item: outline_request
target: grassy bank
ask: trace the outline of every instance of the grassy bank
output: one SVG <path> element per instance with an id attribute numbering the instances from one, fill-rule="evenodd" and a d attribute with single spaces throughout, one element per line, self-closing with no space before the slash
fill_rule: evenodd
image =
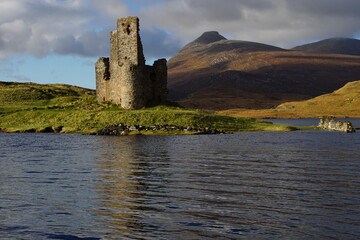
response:
<path id="1" fill-rule="evenodd" d="M 330 116 L 342 118 L 347 117 L 360 118 L 360 81 L 355 81 L 346 84 L 345 86 L 331 93 L 322 95 L 315 98 L 304 101 L 292 102 L 283 103 L 274 109 L 263 109 L 259 110 L 241 109 L 233 109 L 217 112 L 221 115 L 237 117 L 243 117 L 243 116 L 255 118 L 316 118 L 324 116 Z"/>
<path id="2" fill-rule="evenodd" d="M 60 129 L 61 132 L 70 133 L 94 133 L 98 130 L 108 125 L 122 123 L 128 125 L 141 125 L 145 126 L 158 125 L 164 125 L 187 126 L 195 128 L 206 127 L 230 132 L 247 131 L 290 131 L 296 129 L 288 126 L 276 125 L 259 121 L 254 119 L 223 116 L 209 114 L 198 110 L 190 110 L 175 106 L 164 105 L 160 105 L 139 110 L 125 110 L 113 104 L 101 104 L 96 101 L 95 92 L 92 90 L 66 85 L 44 85 L 29 83 L 12 83 L 0 82 L 0 125 L 1 131 L 10 132 L 45 132 L 50 129 Z"/>

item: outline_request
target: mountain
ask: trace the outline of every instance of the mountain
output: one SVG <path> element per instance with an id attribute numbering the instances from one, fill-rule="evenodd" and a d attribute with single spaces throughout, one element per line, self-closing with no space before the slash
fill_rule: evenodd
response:
<path id="1" fill-rule="evenodd" d="M 223 51 L 232 51 L 236 49 L 239 52 L 259 51 L 278 50 L 283 50 L 280 48 L 264 44 L 257 43 L 253 42 L 243 41 L 228 40 L 217 32 L 215 31 L 210 31 L 202 34 L 200 37 L 186 45 L 180 52 L 182 54 L 187 53 L 192 51 L 201 52 L 203 51 L 208 52 L 215 53 Z"/>
<path id="2" fill-rule="evenodd" d="M 168 67 L 168 78 L 169 100 L 176 101 L 185 107 L 216 110 L 238 108 L 258 109 L 271 108 L 285 102 L 309 99 L 322 94 L 331 92 L 339 88 L 348 82 L 358 80 L 360 75 L 360 56 L 312 53 L 288 50 L 273 46 L 254 42 L 235 40 L 228 40 L 217 32 L 206 32 L 192 42 L 188 44 L 169 60 Z"/>
<path id="3" fill-rule="evenodd" d="M 331 39 L 327 39 L 320 41 L 312 43 L 299 46 L 292 48 L 292 50 L 298 51 L 302 51 L 316 53 L 327 53 L 338 54 L 353 55 L 360 56 L 360 40 L 348 38 L 329 38 Z"/>
<path id="4" fill-rule="evenodd" d="M 331 93 L 326 94 L 304 101 L 290 102 L 284 103 L 273 109 L 252 110 L 240 109 L 223 110 L 217 113 L 221 115 L 242 117 L 265 118 L 315 118 L 324 116 L 345 117 L 360 117 L 360 80 L 358 81 L 350 82 L 341 88 Z"/>
<path id="5" fill-rule="evenodd" d="M 196 47 L 194 46 L 199 45 L 204 44 L 204 45 L 219 41 L 223 40 L 227 40 L 226 38 L 221 35 L 216 31 L 208 31 L 210 32 L 205 32 L 199 37 L 192 42 L 185 46 L 185 48 Z"/>

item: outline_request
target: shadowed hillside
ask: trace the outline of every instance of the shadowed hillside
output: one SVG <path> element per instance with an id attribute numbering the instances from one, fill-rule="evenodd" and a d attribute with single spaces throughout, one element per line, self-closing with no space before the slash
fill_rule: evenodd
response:
<path id="1" fill-rule="evenodd" d="M 304 101 L 282 103 L 275 109 L 253 110 L 239 109 L 225 110 L 218 113 L 222 115 L 233 116 L 244 116 L 258 118 L 303 118 L 327 116 L 342 117 L 360 117 L 360 81 L 348 82 L 344 87 L 343 87 L 331 93 L 322 95 L 312 99 Z"/>
<path id="2" fill-rule="evenodd" d="M 185 46 L 179 53 L 169 60 L 169 76 L 168 83 L 170 92 L 169 99 L 175 100 L 185 107 L 207 109 L 225 109 L 238 108 L 261 109 L 274 107 L 282 103 L 290 101 L 305 100 L 322 94 L 331 92 L 339 88 L 348 82 L 357 80 L 360 75 L 360 57 L 347 55 L 311 53 L 287 50 L 272 46 L 253 42 L 227 40 L 216 32 L 206 32 L 199 38 Z"/>
<path id="3" fill-rule="evenodd" d="M 340 54 L 350 55 L 353 55 L 360 56 L 360 40 L 348 38 L 332 38 L 316 42 L 295 47 L 291 50 L 318 53 Z"/>

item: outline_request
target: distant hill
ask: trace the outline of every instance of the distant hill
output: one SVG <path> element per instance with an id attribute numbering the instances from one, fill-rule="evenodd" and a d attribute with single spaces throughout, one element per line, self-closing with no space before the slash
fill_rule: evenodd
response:
<path id="1" fill-rule="evenodd" d="M 78 97 L 84 95 L 90 95 L 95 96 L 95 90 L 88 89 L 70 85 L 62 84 L 42 84 L 30 83 L 8 82 L 0 82 L 0 103 L 21 104 L 30 104 L 39 101 L 48 101 L 52 99 L 64 97 Z"/>
<path id="2" fill-rule="evenodd" d="M 340 54 L 351 55 L 360 56 L 360 40 L 349 38 L 329 38 L 331 39 L 327 39 L 316 42 L 303 45 L 292 48 L 292 50 L 309 52 L 316 53 L 336 54 Z"/>
<path id="3" fill-rule="evenodd" d="M 326 116 L 343 117 L 360 117 L 360 81 L 353 81 L 355 82 L 350 82 L 341 88 L 331 93 L 322 95 L 305 101 L 291 102 L 284 103 L 280 105 L 275 109 L 253 110 L 238 109 L 226 110 L 218 113 L 221 115 L 244 117 L 265 118 L 310 118 Z"/>
<path id="4" fill-rule="evenodd" d="M 169 99 L 177 102 L 186 107 L 215 110 L 237 108 L 261 109 L 274 107 L 282 103 L 290 101 L 305 100 L 322 94 L 331 92 L 339 88 L 348 82 L 358 80 L 360 75 L 360 56 L 327 54 L 291 51 L 273 46 L 249 41 L 227 40 L 216 31 L 203 33 L 199 38 L 188 44 L 173 57 L 169 60 L 168 69 L 168 75 Z"/>

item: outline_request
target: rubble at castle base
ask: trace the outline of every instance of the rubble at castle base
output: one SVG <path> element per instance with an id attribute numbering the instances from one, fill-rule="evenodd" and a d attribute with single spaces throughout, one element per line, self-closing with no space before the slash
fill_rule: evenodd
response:
<path id="1" fill-rule="evenodd" d="M 108 135 L 121 136 L 128 135 L 132 133 L 141 134 L 141 133 L 145 133 L 151 131 L 165 131 L 170 133 L 174 131 L 180 131 L 185 133 L 204 134 L 225 134 L 226 132 L 215 129 L 205 128 L 182 127 L 170 125 L 156 125 L 152 126 L 130 125 L 132 126 L 121 124 L 113 124 L 115 125 L 110 125 L 96 132 L 97 135 Z"/>
<path id="2" fill-rule="evenodd" d="M 145 60 L 141 41 L 139 33 L 139 19 L 136 17 L 129 17 L 125 18 L 119 18 L 117 22 L 117 30 L 110 33 L 110 41 L 111 47 L 110 58 L 99 58 L 95 66 L 96 74 L 96 84 L 97 100 L 100 102 L 110 102 L 121 105 L 124 109 L 139 109 L 144 107 L 150 102 L 158 102 L 165 101 L 167 96 L 167 63 L 166 59 L 160 59 L 154 62 L 153 66 L 145 65 Z"/>

